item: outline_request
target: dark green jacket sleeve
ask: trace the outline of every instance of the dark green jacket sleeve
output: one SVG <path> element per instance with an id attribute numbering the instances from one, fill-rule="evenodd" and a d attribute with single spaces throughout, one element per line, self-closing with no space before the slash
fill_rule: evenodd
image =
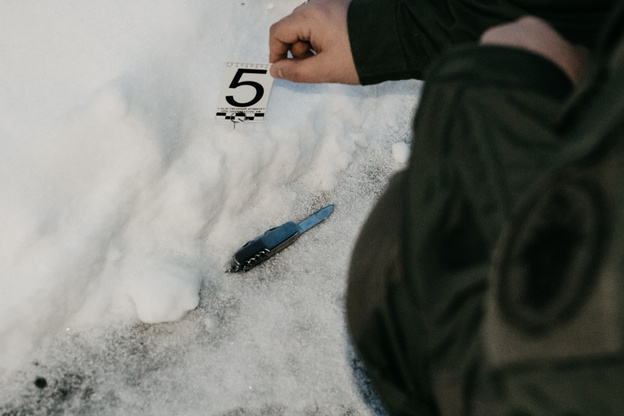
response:
<path id="1" fill-rule="evenodd" d="M 432 60 L 452 45 L 475 42 L 486 29 L 494 25 L 510 21 L 527 14 L 544 18 L 570 41 L 591 47 L 602 22 L 613 4 L 613 0 L 517 0 L 513 1 L 451 0 L 353 0 L 349 7 L 348 20 L 349 35 L 354 59 L 361 83 L 365 85 L 389 80 L 408 79 L 422 79 L 424 71 Z"/>

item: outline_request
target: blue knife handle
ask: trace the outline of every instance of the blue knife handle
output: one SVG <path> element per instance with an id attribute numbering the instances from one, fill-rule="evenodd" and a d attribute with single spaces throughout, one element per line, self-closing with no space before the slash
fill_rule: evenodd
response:
<path id="1" fill-rule="evenodd" d="M 296 241 L 300 235 L 299 229 L 298 225 L 293 222 L 288 222 L 280 226 L 270 229 L 262 235 L 248 242 L 234 254 L 231 264 L 230 272 L 250 271 L 249 270 L 268 259 Z"/>

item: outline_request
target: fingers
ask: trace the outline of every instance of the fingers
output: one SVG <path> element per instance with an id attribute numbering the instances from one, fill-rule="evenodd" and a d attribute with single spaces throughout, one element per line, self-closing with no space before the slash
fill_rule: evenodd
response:
<path id="1" fill-rule="evenodd" d="M 320 77 L 317 72 L 319 65 L 310 41 L 309 29 L 310 19 L 306 19 L 304 14 L 300 11 L 302 7 L 301 5 L 290 15 L 271 26 L 269 42 L 270 53 L 269 60 L 273 64 L 270 70 L 271 76 L 296 82 L 319 82 Z M 288 56 L 288 52 L 292 54 L 292 60 Z M 324 60 L 320 56 L 320 61 Z"/>
<path id="2" fill-rule="evenodd" d="M 354 84 L 359 84 L 359 79 L 352 55 L 348 36 L 347 19 L 347 11 L 350 0 L 315 0 L 298 7 L 290 14 L 271 26 L 269 41 L 269 61 L 273 64 L 270 71 L 272 76 L 296 82 L 306 82 L 310 83 L 331 82 Z"/>
<path id="3" fill-rule="evenodd" d="M 288 53 L 294 45 L 303 42 L 309 42 L 310 38 L 308 24 L 305 19 L 301 19 L 298 13 L 294 13 L 284 18 L 272 25 L 270 29 L 269 46 L 269 61 L 273 63 L 288 57 Z"/>

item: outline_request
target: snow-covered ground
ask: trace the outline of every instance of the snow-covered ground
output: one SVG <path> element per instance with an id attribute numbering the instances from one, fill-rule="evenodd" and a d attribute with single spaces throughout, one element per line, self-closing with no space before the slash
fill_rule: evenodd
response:
<path id="1" fill-rule="evenodd" d="M 344 322 L 344 291 L 352 247 L 363 221 L 392 172 L 403 167 L 409 149 L 411 116 L 421 87 L 418 82 L 397 82 L 368 87 L 293 84 L 279 80 L 274 82 L 265 122 L 237 124 L 215 120 L 215 108 L 225 61 L 267 62 L 268 27 L 299 4 L 301 0 L 112 0 L 105 2 L 72 0 L 32 1 L 0 0 L 0 313 L 0 414 L 138 415 L 375 414 L 375 402 L 366 396 L 366 384 L 350 349 Z M 224 265 L 242 244 L 275 225 L 300 220 L 330 202 L 337 206 L 332 216 L 270 262 L 246 274 L 226 274 Z"/>

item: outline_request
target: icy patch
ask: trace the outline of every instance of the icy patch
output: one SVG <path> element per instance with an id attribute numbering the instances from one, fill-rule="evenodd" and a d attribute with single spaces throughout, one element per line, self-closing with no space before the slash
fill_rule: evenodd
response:
<path id="1" fill-rule="evenodd" d="M 395 161 L 400 164 L 403 165 L 407 164 L 411 152 L 409 144 L 404 142 L 399 142 L 392 145 L 392 154 Z"/>
<path id="2" fill-rule="evenodd" d="M 124 273 L 127 277 L 127 293 L 134 302 L 138 317 L 143 323 L 158 323 L 178 320 L 189 311 L 195 309 L 199 302 L 200 277 L 198 272 L 186 266 L 163 261 L 156 261 L 152 258 L 131 259 L 132 264 L 128 265 L 124 268 Z"/>

